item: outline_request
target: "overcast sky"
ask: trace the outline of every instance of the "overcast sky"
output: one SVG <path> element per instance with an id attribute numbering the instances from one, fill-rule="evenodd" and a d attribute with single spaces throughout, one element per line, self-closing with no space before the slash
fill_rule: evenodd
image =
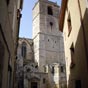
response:
<path id="1" fill-rule="evenodd" d="M 32 38 L 32 9 L 34 5 L 37 1 L 38 0 L 24 0 L 23 8 L 22 12 L 22 16 L 21 21 L 20 30 L 19 37 Z M 61 4 L 61 0 L 51 0 L 49 1 L 57 2 L 58 6 L 59 5 Z"/>

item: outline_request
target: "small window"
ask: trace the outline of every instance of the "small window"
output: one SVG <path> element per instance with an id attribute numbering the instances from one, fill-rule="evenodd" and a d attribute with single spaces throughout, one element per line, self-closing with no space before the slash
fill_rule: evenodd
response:
<path id="1" fill-rule="evenodd" d="M 33 63 L 31 66 L 34 67 Z"/>
<path id="2" fill-rule="evenodd" d="M 46 81 L 44 77 L 43 79 L 43 84 L 45 84 L 45 80 Z"/>
<path id="3" fill-rule="evenodd" d="M 46 72 L 46 66 L 44 66 L 44 72 Z"/>
<path id="4" fill-rule="evenodd" d="M 52 7 L 50 6 L 48 6 L 48 15 L 53 15 Z"/>
<path id="5" fill-rule="evenodd" d="M 64 72 L 64 68 L 65 67 L 61 66 L 61 72 Z"/>
<path id="6" fill-rule="evenodd" d="M 50 22 L 50 25 L 52 31 L 53 23 L 54 22 Z"/>
<path id="7" fill-rule="evenodd" d="M 54 74 L 54 65 L 52 68 L 52 74 Z"/>
<path id="8" fill-rule="evenodd" d="M 76 80 L 75 83 L 75 88 L 81 88 L 81 80 Z"/>
<path id="9" fill-rule="evenodd" d="M 8 71 L 10 71 L 11 73 L 12 69 L 10 65 L 9 64 L 8 67 Z"/>
<path id="10" fill-rule="evenodd" d="M 70 34 L 72 29 L 71 18 L 70 13 L 69 13 L 67 21 L 68 25 L 68 37 Z"/>
<path id="11" fill-rule="evenodd" d="M 38 68 L 38 65 L 36 65 L 35 68 Z"/>
<path id="12" fill-rule="evenodd" d="M 50 22 L 50 26 L 53 26 L 53 22 Z"/>
<path id="13" fill-rule="evenodd" d="M 70 68 L 73 68 L 75 66 L 74 57 L 74 47 L 73 42 L 70 49 L 71 55 L 71 63 Z"/>
<path id="14" fill-rule="evenodd" d="M 7 6 L 9 5 L 10 0 L 6 0 Z"/>

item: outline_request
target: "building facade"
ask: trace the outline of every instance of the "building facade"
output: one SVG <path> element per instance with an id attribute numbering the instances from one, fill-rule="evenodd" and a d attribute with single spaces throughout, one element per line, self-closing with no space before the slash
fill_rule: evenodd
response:
<path id="1" fill-rule="evenodd" d="M 39 71 L 42 72 L 48 73 L 48 77 L 50 85 L 51 88 L 54 88 L 56 86 L 58 88 L 60 88 L 59 82 L 63 79 L 66 83 L 65 77 L 65 74 L 63 70 L 62 74 L 62 78 L 61 79 L 59 75 L 60 71 L 59 68 L 63 67 L 62 68 L 62 70 L 65 66 L 64 53 L 64 51 L 63 36 L 61 32 L 59 31 L 58 30 L 59 26 L 58 23 L 58 19 L 60 8 L 56 3 L 46 0 L 38 0 L 38 1 L 35 5 L 33 9 L 33 34 L 34 50 L 34 58 L 35 62 L 37 62 L 38 63 Z M 61 85 L 63 85 L 62 83 Z"/>
<path id="2" fill-rule="evenodd" d="M 34 56 L 34 44 L 32 39 L 24 38 L 19 38 L 18 44 L 17 57 L 16 63 L 17 67 L 16 72 L 16 88 L 35 88 L 33 87 L 40 88 L 51 88 L 52 85 L 52 88 L 62 88 L 60 87 L 66 88 L 66 80 L 65 69 L 65 65 L 60 63 L 51 63 L 50 65 L 46 65 L 43 67 L 45 67 L 44 71 L 42 71 L 40 72 L 38 64 L 39 63 L 35 61 Z"/>
<path id="3" fill-rule="evenodd" d="M 67 87 L 70 88 L 88 88 L 88 38 L 87 40 L 88 36 L 88 29 L 87 31 L 88 27 L 88 0 L 73 0 L 75 1 L 69 0 L 62 0 L 61 10 L 60 14 L 59 27 L 60 27 L 59 29 L 63 32 L 64 36 L 65 55 L 66 65 L 67 82 Z"/>
<path id="4" fill-rule="evenodd" d="M 22 5 L 22 0 L 17 1 L 15 0 L 0 0 L 0 88 L 14 88 L 14 64 L 16 57 L 16 53 L 15 53 L 17 45 L 16 41 L 17 41 L 19 27 L 18 27 L 20 23 L 19 24 L 20 20 L 20 17 L 17 17 L 20 16 L 20 12 L 19 11 L 19 15 L 17 15 L 17 12 L 19 8 L 21 12 L 22 7 L 21 9 Z"/>
<path id="5" fill-rule="evenodd" d="M 48 80 L 47 77 L 48 79 L 47 75 L 48 77 L 47 73 L 41 72 L 39 72 L 38 67 L 38 62 L 37 64 L 34 60 L 34 55 L 33 44 L 33 40 L 31 39 L 24 38 L 20 38 L 18 42 L 18 48 L 17 57 L 18 57 L 16 62 L 17 64 L 16 77 L 17 81 L 16 79 L 17 84 L 16 88 L 48 88 L 48 83 L 47 85 L 48 82 Z"/>
<path id="6" fill-rule="evenodd" d="M 60 8 L 56 3 L 46 0 L 38 0 L 33 9 L 33 39 L 21 38 L 20 38 L 18 42 L 19 42 L 18 48 L 17 68 L 17 84 L 18 88 L 37 88 L 66 88 L 66 82 L 65 65 L 64 48 L 63 37 L 62 33 L 58 30 L 59 26 L 58 25 L 58 17 L 60 9 Z M 22 86 L 23 84 L 23 87 Z"/>

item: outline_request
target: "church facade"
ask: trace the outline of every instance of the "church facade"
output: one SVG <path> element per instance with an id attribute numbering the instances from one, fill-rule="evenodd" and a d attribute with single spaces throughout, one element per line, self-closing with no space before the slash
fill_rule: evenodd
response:
<path id="1" fill-rule="evenodd" d="M 17 69 L 17 76 L 19 88 L 23 85 L 23 88 L 66 88 L 66 78 L 65 67 L 65 63 L 64 48 L 63 37 L 62 33 L 58 30 L 59 28 L 58 23 L 58 19 L 60 7 L 56 3 L 46 0 L 39 0 L 35 5 L 33 9 L 33 39 L 21 38 L 19 39 L 18 44 L 19 42 L 18 48 Z M 21 77 L 21 81 L 20 79 Z"/>

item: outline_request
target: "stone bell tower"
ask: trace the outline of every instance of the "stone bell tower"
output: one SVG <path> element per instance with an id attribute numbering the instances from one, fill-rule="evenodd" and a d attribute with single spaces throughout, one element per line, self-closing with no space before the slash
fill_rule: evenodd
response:
<path id="1" fill-rule="evenodd" d="M 44 67 L 45 65 L 49 65 L 53 63 L 60 63 L 58 62 L 64 63 L 64 54 L 63 39 L 62 34 L 59 30 L 58 23 L 59 9 L 60 9 L 58 5 L 56 3 L 46 0 L 38 0 L 38 1 L 35 5 L 33 9 L 33 35 L 34 47 L 34 51 L 35 61 L 38 62 L 39 70 L 40 72 L 44 72 Z"/>

